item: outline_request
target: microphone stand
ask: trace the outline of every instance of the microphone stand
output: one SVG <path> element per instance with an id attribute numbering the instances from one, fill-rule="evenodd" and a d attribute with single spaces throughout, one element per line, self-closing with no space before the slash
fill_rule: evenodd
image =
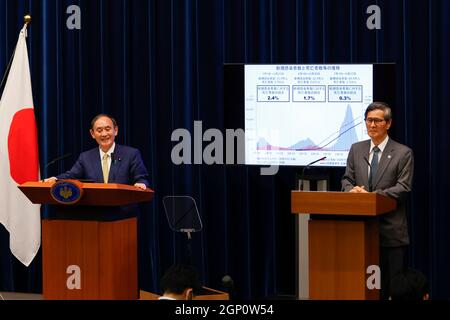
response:
<path id="1" fill-rule="evenodd" d="M 44 167 L 45 171 L 50 165 L 52 165 L 57 162 L 65 159 L 72 155 L 72 153 L 68 153 L 66 154 L 65 154 L 53 160 L 46 164 L 45 169 Z"/>
<path id="2" fill-rule="evenodd" d="M 317 163 L 318 162 L 326 159 L 326 157 L 322 157 L 322 158 L 316 160 L 308 164 L 304 167 L 302 171 L 301 178 L 300 191 L 304 191 L 303 190 L 304 173 L 306 169 L 310 169 L 308 168 L 313 164 Z"/>

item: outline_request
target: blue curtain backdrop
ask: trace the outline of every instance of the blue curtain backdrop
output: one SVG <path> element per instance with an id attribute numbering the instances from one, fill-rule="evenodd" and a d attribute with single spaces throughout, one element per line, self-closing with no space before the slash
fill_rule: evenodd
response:
<path id="1" fill-rule="evenodd" d="M 450 138 L 449 121 L 449 30 L 450 2 L 445 0 L 339 0 L 171 0 L 0 0 L 0 75 L 4 73 L 23 23 L 23 14 L 30 12 L 33 18 L 28 40 L 36 115 L 38 120 L 40 159 L 42 166 L 57 156 L 71 152 L 72 157 L 42 172 L 46 176 L 68 169 L 81 151 L 95 146 L 88 133 L 90 119 L 97 113 L 106 112 L 115 115 L 119 123 L 119 142 L 139 148 L 150 172 L 152 188 L 156 191 L 154 201 L 144 207 L 139 219 L 139 280 L 141 289 L 155 291 L 163 271 L 184 254 L 185 238 L 170 231 L 162 204 L 162 196 L 188 194 L 196 199 L 204 226 L 203 231 L 194 235 L 192 247 L 195 264 L 201 272 L 204 283 L 220 289 L 222 275 L 229 274 L 234 279 L 238 298 L 262 298 L 270 295 L 295 294 L 295 218 L 290 212 L 290 190 L 296 188 L 295 174 L 299 168 L 282 168 L 276 176 L 259 176 L 259 168 L 242 166 L 206 165 L 173 165 L 171 161 L 171 132 L 177 128 L 186 128 L 193 134 L 194 120 L 202 121 L 203 130 L 217 128 L 225 132 L 223 63 L 359 63 L 396 62 L 396 103 L 393 107 L 395 124 L 391 135 L 413 148 L 416 160 L 415 181 L 409 208 L 411 232 L 410 265 L 425 272 L 430 281 L 433 298 L 450 298 L 450 215 L 447 201 L 450 176 L 448 142 Z M 25 269 L 9 253 L 8 233 L 0 225 L 0 290 L 42 292 L 41 254 Z M 368 30 L 366 8 L 373 3 L 381 7 L 381 30 Z M 81 30 L 68 30 L 66 8 L 77 4 L 81 10 Z M 342 169 L 334 169 L 332 185 L 337 190 Z"/>

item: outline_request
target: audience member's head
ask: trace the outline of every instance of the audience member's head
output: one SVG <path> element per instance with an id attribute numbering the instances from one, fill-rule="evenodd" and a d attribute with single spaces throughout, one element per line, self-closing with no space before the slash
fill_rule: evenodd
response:
<path id="1" fill-rule="evenodd" d="M 429 300 L 429 289 L 427 280 L 424 274 L 417 270 L 412 269 L 408 269 L 404 271 L 397 274 L 392 278 L 391 285 L 390 295 L 392 300 Z"/>
<path id="2" fill-rule="evenodd" d="M 197 272 L 194 267 L 187 265 L 179 264 L 175 264 L 169 268 L 163 276 L 160 283 L 161 289 L 163 295 L 162 297 L 167 299 L 184 300 L 190 300 L 193 298 L 193 294 L 200 288 L 199 276 Z"/>

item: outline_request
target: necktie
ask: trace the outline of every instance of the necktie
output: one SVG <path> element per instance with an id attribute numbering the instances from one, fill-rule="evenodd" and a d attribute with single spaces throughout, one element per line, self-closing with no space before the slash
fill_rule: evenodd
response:
<path id="1" fill-rule="evenodd" d="M 376 176 L 378 165 L 379 160 L 377 159 L 379 158 L 378 154 L 380 151 L 380 149 L 376 146 L 371 150 L 373 151 L 373 155 L 371 163 L 370 170 L 369 181 L 370 191 L 372 191 L 373 185 L 374 184 L 372 184 Z"/>
<path id="2" fill-rule="evenodd" d="M 109 155 L 105 153 L 102 159 L 102 167 L 104 183 L 108 183 L 109 169 L 108 161 L 109 157 Z"/>

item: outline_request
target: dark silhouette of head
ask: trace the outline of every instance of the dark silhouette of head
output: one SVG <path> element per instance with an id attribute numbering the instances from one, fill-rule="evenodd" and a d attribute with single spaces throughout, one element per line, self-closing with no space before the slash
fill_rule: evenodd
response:
<path id="1" fill-rule="evenodd" d="M 179 300 L 189 300 L 193 298 L 194 293 L 199 291 L 200 287 L 199 275 L 195 268 L 189 265 L 181 264 L 175 264 L 170 267 L 163 276 L 160 283 L 161 289 L 163 296 L 173 298 Z"/>
<path id="2" fill-rule="evenodd" d="M 429 296 L 429 289 L 427 280 L 424 274 L 418 270 L 412 269 L 407 269 L 397 274 L 392 278 L 391 282 L 390 295 L 392 300 L 428 300 Z"/>

